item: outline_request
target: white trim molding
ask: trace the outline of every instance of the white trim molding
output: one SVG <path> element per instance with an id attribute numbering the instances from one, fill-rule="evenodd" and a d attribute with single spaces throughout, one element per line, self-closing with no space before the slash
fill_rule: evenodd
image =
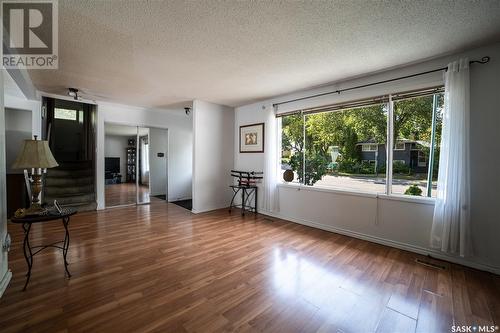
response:
<path id="1" fill-rule="evenodd" d="M 12 277 L 12 273 L 11 270 L 8 270 L 5 274 L 0 281 L 0 298 L 1 298 L 5 291 Z"/>
<path id="2" fill-rule="evenodd" d="M 388 195 L 384 193 L 376 193 L 352 190 L 341 188 L 337 188 L 330 186 L 317 186 L 319 185 L 311 186 L 305 185 L 298 183 L 286 183 L 282 182 L 277 184 L 278 187 L 289 188 L 301 191 L 299 190 L 322 192 L 332 193 L 351 196 L 355 196 L 371 198 L 375 198 L 385 200 L 390 200 L 430 205 L 434 205 L 435 199 L 431 197 L 412 196 L 408 195 L 392 194 Z"/>

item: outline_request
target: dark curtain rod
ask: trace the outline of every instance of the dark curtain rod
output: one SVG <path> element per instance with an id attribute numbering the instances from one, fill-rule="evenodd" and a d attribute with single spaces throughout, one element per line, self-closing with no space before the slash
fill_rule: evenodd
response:
<path id="1" fill-rule="evenodd" d="M 329 92 L 322 93 L 304 97 L 294 99 L 276 103 L 272 104 L 274 109 L 280 105 L 294 102 L 309 99 L 323 96 L 333 94 L 339 94 L 343 92 L 358 89 L 372 86 L 391 82 L 404 79 L 415 77 L 432 73 L 442 71 L 447 71 L 447 67 L 442 67 L 444 68 L 440 68 L 419 73 L 409 75 L 391 79 L 376 82 L 357 86 L 352 87 Z M 491 57 L 486 56 L 481 58 L 481 60 L 477 60 L 469 61 L 469 64 L 473 64 L 476 63 L 481 64 L 485 64 L 489 62 Z"/>

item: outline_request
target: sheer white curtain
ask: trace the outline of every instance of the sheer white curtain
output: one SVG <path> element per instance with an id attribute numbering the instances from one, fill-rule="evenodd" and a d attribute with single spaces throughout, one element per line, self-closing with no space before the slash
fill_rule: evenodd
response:
<path id="1" fill-rule="evenodd" d="M 277 187 L 278 179 L 278 174 L 280 169 L 279 156 L 279 141 L 278 120 L 275 116 L 274 110 L 272 106 L 268 106 L 262 111 L 266 113 L 264 151 L 264 162 L 263 197 L 263 209 L 270 212 L 279 212 L 279 192 Z"/>
<path id="2" fill-rule="evenodd" d="M 445 97 L 439 165 L 437 192 L 431 235 L 431 246 L 444 252 L 457 253 L 461 256 L 471 255 L 470 232 L 470 167 L 469 141 L 470 95 L 469 62 L 466 58 L 449 64 L 445 77 Z"/>

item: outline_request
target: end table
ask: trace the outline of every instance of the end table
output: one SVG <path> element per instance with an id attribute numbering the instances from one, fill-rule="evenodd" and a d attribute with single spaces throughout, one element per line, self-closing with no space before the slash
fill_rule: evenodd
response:
<path id="1" fill-rule="evenodd" d="M 64 259 L 65 271 L 68 277 L 72 277 L 68 269 L 67 254 L 69 247 L 69 242 L 70 240 L 68 227 L 70 219 L 70 216 L 75 215 L 78 211 L 65 207 L 61 213 L 57 213 L 49 212 L 48 214 L 44 215 L 27 216 L 22 218 L 11 218 L 11 222 L 22 225 L 24 232 L 23 251 L 28 267 L 28 271 L 26 274 L 26 281 L 22 290 L 25 291 L 30 280 L 33 263 L 33 257 L 43 250 L 49 247 L 57 248 L 62 250 Z M 43 223 L 61 219 L 65 230 L 65 236 L 63 241 L 60 241 L 46 245 L 36 246 L 32 247 L 29 240 L 29 234 L 33 223 Z"/>

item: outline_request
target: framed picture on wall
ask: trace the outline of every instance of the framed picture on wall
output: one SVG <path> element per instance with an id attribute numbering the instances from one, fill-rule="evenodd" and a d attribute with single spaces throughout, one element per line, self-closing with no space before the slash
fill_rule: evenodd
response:
<path id="1" fill-rule="evenodd" d="M 239 148 L 240 153 L 264 153 L 264 123 L 257 123 L 248 125 L 240 126 L 240 134 L 239 138 L 240 150 Z"/>

